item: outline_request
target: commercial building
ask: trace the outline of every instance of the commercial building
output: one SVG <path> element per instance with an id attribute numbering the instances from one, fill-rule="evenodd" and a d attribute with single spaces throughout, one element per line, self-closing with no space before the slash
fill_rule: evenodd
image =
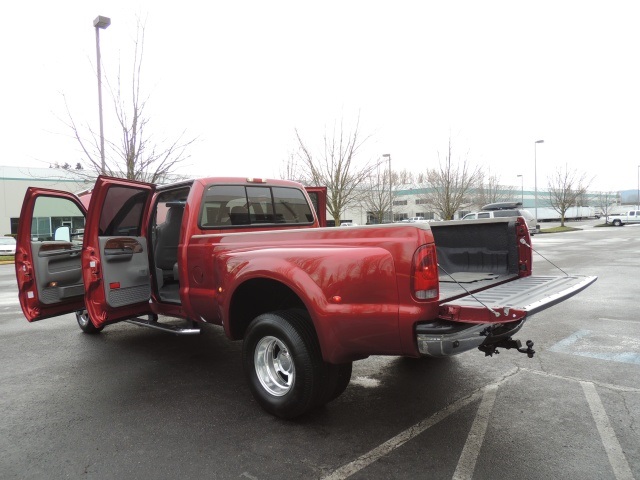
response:
<path id="1" fill-rule="evenodd" d="M 28 187 L 38 187 L 78 193 L 91 187 L 95 181 L 95 174 L 85 171 L 67 170 L 59 168 L 33 168 L 0 166 L 0 236 L 17 233 L 22 202 Z M 84 219 L 77 216 L 77 212 L 53 211 L 35 212 L 34 225 L 32 231 L 42 238 L 50 237 L 57 226 L 69 226 L 73 231 L 84 227 Z"/>

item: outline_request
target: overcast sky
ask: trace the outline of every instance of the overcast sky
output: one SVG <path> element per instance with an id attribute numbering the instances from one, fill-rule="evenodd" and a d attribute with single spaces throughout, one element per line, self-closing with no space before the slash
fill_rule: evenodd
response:
<path id="1" fill-rule="evenodd" d="M 519 174 L 523 175 L 525 188 L 534 186 L 534 140 L 545 140 L 537 148 L 537 187 L 544 187 L 553 169 L 566 165 L 593 178 L 591 190 L 636 189 L 640 159 L 640 2 L 634 1 L 376 1 L 211 1 L 34 1 L 5 4 L 0 39 L 2 47 L 0 165 L 45 166 L 55 162 L 74 164 L 83 160 L 77 144 L 59 118 L 65 118 L 64 94 L 76 121 L 98 127 L 94 18 L 99 15 L 111 17 L 112 25 L 99 33 L 105 74 L 113 79 L 120 64 L 125 72 L 131 62 L 137 15 L 146 18 L 146 37 L 142 79 L 144 91 L 150 95 L 148 111 L 154 136 L 174 138 L 186 129 L 187 135 L 199 137 L 186 170 L 199 175 L 278 176 L 284 160 L 295 148 L 294 127 L 314 146 L 319 146 L 325 129 L 342 119 L 351 126 L 360 113 L 362 134 L 371 134 L 361 158 L 370 161 L 390 152 L 394 170 L 404 168 L 417 172 L 437 164 L 451 135 L 455 155 L 499 175 L 503 184 L 520 185 Z M 108 96 L 105 91 L 104 123 L 110 136 L 115 121 Z"/>

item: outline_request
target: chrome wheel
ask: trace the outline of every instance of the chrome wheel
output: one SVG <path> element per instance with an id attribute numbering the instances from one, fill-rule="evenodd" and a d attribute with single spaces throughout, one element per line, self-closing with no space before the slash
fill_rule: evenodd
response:
<path id="1" fill-rule="evenodd" d="M 248 327 L 244 337 L 242 354 L 244 370 L 251 392 L 258 403 L 268 412 L 281 418 L 294 418 L 318 406 L 323 394 L 327 373 L 313 325 L 307 311 L 292 309 L 283 311 L 265 313 L 256 317 Z"/>
<path id="2" fill-rule="evenodd" d="M 81 328 L 86 328 L 90 321 L 89 318 L 87 311 L 77 312 L 77 320 Z"/>
<path id="3" fill-rule="evenodd" d="M 77 322 L 80 328 L 84 333 L 93 334 L 99 333 L 103 327 L 98 328 L 94 326 L 86 310 L 80 310 L 75 312 Z"/>
<path id="4" fill-rule="evenodd" d="M 268 336 L 261 339 L 257 344 L 255 348 L 254 361 L 254 365 L 258 379 L 262 386 L 266 390 L 272 395 L 280 397 L 285 395 L 290 391 L 294 384 L 295 380 L 295 368 L 293 360 L 286 345 L 274 336 Z"/>

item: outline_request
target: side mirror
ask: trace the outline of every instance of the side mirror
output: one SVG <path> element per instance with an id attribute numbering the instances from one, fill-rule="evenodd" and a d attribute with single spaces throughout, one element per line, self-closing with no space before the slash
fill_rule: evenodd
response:
<path id="1" fill-rule="evenodd" d="M 70 242 L 71 240 L 70 228 L 67 226 L 63 226 L 56 229 L 54 235 L 54 240 L 59 241 L 63 241 Z"/>

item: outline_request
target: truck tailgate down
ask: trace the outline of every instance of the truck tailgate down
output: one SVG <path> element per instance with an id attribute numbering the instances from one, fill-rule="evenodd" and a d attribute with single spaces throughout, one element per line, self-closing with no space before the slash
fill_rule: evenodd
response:
<path id="1" fill-rule="evenodd" d="M 548 276 L 532 276 L 520 278 L 476 293 L 443 303 L 442 306 L 472 307 L 480 307 L 487 306 L 493 308 L 505 307 L 524 311 L 529 316 L 552 306 L 574 295 L 596 281 L 597 276 L 579 276 L 573 275 L 564 277 Z M 459 321 L 464 321 L 461 317 Z"/>

